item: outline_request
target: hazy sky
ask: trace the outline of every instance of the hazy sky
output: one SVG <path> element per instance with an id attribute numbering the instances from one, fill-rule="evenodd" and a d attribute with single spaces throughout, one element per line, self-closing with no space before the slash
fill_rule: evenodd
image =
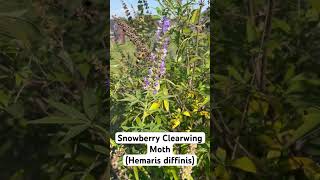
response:
<path id="1" fill-rule="evenodd" d="M 110 0 L 110 17 L 112 17 L 112 15 L 121 16 L 125 16 L 125 12 L 122 6 L 121 0 Z M 159 6 L 159 2 L 158 4 L 157 0 L 148 0 L 149 7 L 149 11 L 153 14 L 156 12 L 155 8 Z M 124 1 L 127 5 L 131 13 L 131 15 L 133 15 L 132 12 L 131 3 L 137 12 L 137 8 L 138 0 L 124 0 Z M 205 0 L 205 8 L 203 8 L 203 10 L 207 8 L 208 7 L 207 0 Z M 181 1 L 184 2 L 185 2 L 185 0 Z M 199 1 L 194 1 L 197 2 L 198 2 Z M 198 5 L 197 3 L 195 4 Z"/>
<path id="2" fill-rule="evenodd" d="M 109 15 L 124 16 L 125 16 L 125 13 L 123 7 L 122 9 L 122 5 L 121 0 L 110 0 L 110 9 L 111 9 L 110 13 L 112 13 Z M 124 0 L 124 1 L 127 5 L 131 13 L 131 4 L 132 4 L 136 11 L 137 8 L 138 0 Z M 153 9 L 159 5 L 157 1 L 155 0 L 148 0 L 149 7 L 149 11 L 151 11 L 153 13 L 156 11 Z"/>

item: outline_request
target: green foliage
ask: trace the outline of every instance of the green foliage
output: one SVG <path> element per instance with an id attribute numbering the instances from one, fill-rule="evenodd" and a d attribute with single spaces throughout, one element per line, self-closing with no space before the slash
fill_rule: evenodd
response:
<path id="1" fill-rule="evenodd" d="M 319 38 L 319 1 L 295 1 L 287 0 L 283 1 L 261 0 L 255 1 L 251 0 L 241 1 L 228 0 L 226 1 L 215 1 L 214 11 L 213 30 L 214 52 L 212 97 L 213 119 L 213 135 L 211 140 L 218 150 L 211 154 L 213 160 L 214 177 L 224 179 L 319 179 L 320 172 L 319 163 L 320 148 L 313 143 L 320 137 L 319 128 L 320 119 L 319 102 L 319 55 L 318 51 L 320 47 Z"/>
<path id="2" fill-rule="evenodd" d="M 109 126 L 107 110 L 108 109 L 105 82 L 106 69 L 105 62 L 107 47 L 103 40 L 106 28 L 106 1 L 95 1 L 90 4 L 84 4 L 81 0 L 71 1 L 42 1 L 38 0 L 32 1 L 13 1 L 1 1 L 0 16 L 0 77 L 1 81 L 0 88 L 0 113 L 1 121 L 0 132 L 1 136 L 0 155 L 0 179 L 86 179 L 95 179 L 107 177 L 108 142 L 106 142 L 108 135 L 107 130 Z"/>
<path id="3" fill-rule="evenodd" d="M 164 1 L 158 1 L 161 7 L 157 7 L 157 13 L 152 20 L 142 21 L 151 17 L 147 14 L 139 13 L 137 16 L 133 17 L 131 25 L 137 29 L 141 38 L 145 39 L 151 50 L 159 51 L 155 47 L 161 48 L 156 40 L 157 21 L 161 19 L 165 16 L 169 18 L 171 22 L 171 27 L 165 36 L 170 38 L 170 44 L 168 48 L 168 55 L 166 59 L 166 74 L 161 78 L 156 95 L 151 91 L 143 89 L 144 83 L 144 77 L 148 76 L 148 71 L 152 62 L 146 60 L 138 61 L 134 56 L 136 48 L 130 41 L 125 44 L 121 44 L 111 41 L 111 88 L 111 118 L 112 133 L 123 131 L 151 132 L 168 131 L 189 132 L 187 131 L 205 132 L 209 138 L 210 113 L 209 112 L 209 82 L 210 52 L 209 50 L 210 40 L 209 30 L 205 28 L 205 24 L 209 22 L 209 16 L 202 5 L 200 7 L 197 0 L 189 1 L 180 3 L 177 1 Z M 125 167 L 119 164 L 112 167 L 113 178 L 124 179 L 124 173 L 131 179 L 150 179 L 150 177 L 157 179 L 179 179 L 186 176 L 195 179 L 197 178 L 202 179 L 209 178 L 210 171 L 209 154 L 209 140 L 205 144 L 197 146 L 195 152 L 198 157 L 198 166 L 194 167 L 189 173 L 183 175 L 181 167 L 144 167 L 144 172 L 138 168 L 131 168 Z M 125 147 L 114 144 L 112 149 L 116 152 L 111 155 L 112 162 L 122 160 L 116 154 L 124 149 L 126 153 L 142 154 L 146 152 L 146 147 Z M 175 150 L 175 153 L 182 154 L 189 152 L 190 146 L 182 145 Z M 139 12 L 145 12 L 140 3 Z M 161 62 L 160 58 L 155 61 Z"/>

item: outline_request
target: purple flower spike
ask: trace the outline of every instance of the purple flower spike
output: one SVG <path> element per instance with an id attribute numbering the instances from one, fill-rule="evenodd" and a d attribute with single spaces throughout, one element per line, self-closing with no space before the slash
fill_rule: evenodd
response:
<path id="1" fill-rule="evenodd" d="M 145 77 L 144 78 L 144 83 L 145 83 L 143 88 L 146 89 L 148 88 L 150 84 L 149 80 Z"/>
<path id="2" fill-rule="evenodd" d="M 170 39 L 169 35 L 167 36 L 166 34 L 169 30 L 171 24 L 170 19 L 164 16 L 158 23 L 158 27 L 156 33 L 156 41 L 158 42 L 155 48 L 155 51 L 150 53 L 150 60 L 152 61 L 151 66 L 148 70 L 148 76 L 144 78 L 144 89 L 147 90 L 153 91 L 154 95 L 158 93 L 158 91 L 160 88 L 160 81 L 162 76 L 166 73 L 165 62 L 166 57 L 168 53 L 168 48 Z"/>
<path id="3" fill-rule="evenodd" d="M 165 33 L 167 32 L 170 26 L 170 21 L 167 17 L 163 17 L 163 23 L 162 32 Z"/>
<path id="4" fill-rule="evenodd" d="M 160 84 L 159 83 L 157 80 L 154 84 L 154 87 L 156 87 Z"/>
<path id="5" fill-rule="evenodd" d="M 160 65 L 160 75 L 163 76 L 164 75 L 166 70 L 165 67 L 165 61 L 163 60 Z"/>
<path id="6" fill-rule="evenodd" d="M 169 48 L 168 47 L 169 42 L 169 38 L 167 37 L 164 42 L 163 47 L 165 49 Z"/>
<path id="7" fill-rule="evenodd" d="M 165 57 L 167 53 L 167 49 L 163 49 L 163 54 Z"/>

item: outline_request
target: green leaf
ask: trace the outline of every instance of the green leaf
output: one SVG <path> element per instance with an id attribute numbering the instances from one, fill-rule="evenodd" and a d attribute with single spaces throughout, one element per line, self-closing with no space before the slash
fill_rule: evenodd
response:
<path id="1" fill-rule="evenodd" d="M 218 148 L 216 152 L 216 155 L 219 160 L 223 162 L 225 162 L 226 158 L 227 155 L 225 150 L 219 147 Z"/>
<path id="2" fill-rule="evenodd" d="M 249 114 L 254 113 L 263 113 L 264 115 L 268 112 L 269 106 L 270 105 L 266 102 L 262 100 L 251 100 L 249 104 L 248 114 L 249 112 Z"/>
<path id="3" fill-rule="evenodd" d="M 287 33 L 289 33 L 290 29 L 291 31 L 290 27 L 287 22 L 284 21 L 276 18 L 274 18 L 272 24 L 274 28 L 278 28 Z"/>
<path id="4" fill-rule="evenodd" d="M 74 72 L 74 67 L 73 62 L 71 58 L 67 52 L 63 50 L 62 50 L 58 53 L 58 57 L 62 59 L 63 61 L 63 62 L 68 69 L 73 75 Z"/>
<path id="5" fill-rule="evenodd" d="M 51 101 L 53 100 L 49 100 L 48 103 L 55 108 L 69 116 L 69 117 L 74 119 L 75 118 L 87 121 L 89 121 L 87 117 L 82 113 L 78 111 L 78 110 L 71 106 L 66 105 L 62 103 Z"/>
<path id="6" fill-rule="evenodd" d="M 193 11 L 192 14 L 191 21 L 189 21 L 193 24 L 197 23 L 199 19 L 200 15 L 200 9 L 197 9 Z"/>
<path id="7" fill-rule="evenodd" d="M 308 9 L 306 13 L 306 17 L 307 17 L 309 21 L 318 21 L 319 15 L 318 11 L 316 9 L 312 8 L 313 9 Z"/>
<path id="8" fill-rule="evenodd" d="M 74 179 L 76 175 L 76 173 L 69 173 L 65 175 L 59 180 L 74 180 Z"/>
<path id="9" fill-rule="evenodd" d="M 184 115 L 190 117 L 191 115 L 188 111 L 184 111 L 183 114 Z"/>
<path id="10" fill-rule="evenodd" d="M 83 99 L 83 105 L 85 113 L 87 114 L 91 121 L 92 120 L 96 117 L 96 116 L 98 112 L 97 100 L 97 96 L 96 96 L 94 91 L 92 90 L 88 90 L 84 92 Z"/>
<path id="11" fill-rule="evenodd" d="M 94 145 L 94 149 L 97 153 L 98 152 L 102 154 L 109 155 L 108 151 L 109 153 L 109 150 L 104 146 L 98 145 Z"/>
<path id="12" fill-rule="evenodd" d="M 216 175 L 217 179 L 226 180 L 230 180 L 230 176 L 228 172 L 225 167 L 219 164 L 214 170 L 213 173 L 215 177 Z"/>
<path id="13" fill-rule="evenodd" d="M 24 81 L 24 77 L 19 74 L 21 73 L 16 73 L 15 76 L 15 82 L 16 86 L 20 86 L 23 82 Z"/>
<path id="14" fill-rule="evenodd" d="M 242 157 L 238 159 L 237 159 L 233 161 L 232 160 L 231 166 L 235 167 L 236 168 L 241 169 L 241 170 L 253 173 L 256 173 L 256 167 L 254 163 L 253 164 L 252 160 L 247 157 Z"/>
<path id="15" fill-rule="evenodd" d="M 166 98 L 163 102 L 164 103 L 164 107 L 167 112 L 169 112 L 169 102 Z"/>
<path id="16" fill-rule="evenodd" d="M 294 143 L 294 142 L 308 133 L 310 133 L 312 130 L 320 125 L 320 112 L 315 112 L 310 114 L 309 114 L 304 117 L 304 123 L 297 128 L 293 133 L 293 137 L 291 138 L 286 146 L 287 147 Z"/>
<path id="17" fill-rule="evenodd" d="M 249 43 L 255 41 L 257 37 L 257 35 L 254 24 L 253 23 L 250 19 L 248 19 L 246 25 L 247 40 Z"/>
<path id="18" fill-rule="evenodd" d="M 271 159 L 280 157 L 281 156 L 281 152 L 277 150 L 270 150 L 267 155 L 267 159 Z"/>
<path id="19" fill-rule="evenodd" d="M 8 94 L 1 90 L 0 91 L 0 105 L 3 105 L 4 107 L 8 106 L 10 98 L 10 94 L 9 96 Z"/>
<path id="20" fill-rule="evenodd" d="M 154 102 L 149 109 L 151 111 L 158 110 L 160 106 L 161 105 L 157 102 Z"/>
<path id="21" fill-rule="evenodd" d="M 13 174 L 10 178 L 10 180 L 23 180 L 24 179 L 24 175 L 25 173 L 23 169 L 21 169 L 17 171 L 16 170 L 15 174 Z"/>
<path id="22" fill-rule="evenodd" d="M 67 83 L 72 81 L 72 78 L 69 73 L 63 72 L 54 72 L 53 75 L 49 76 L 48 79 L 53 81 L 64 82 L 62 83 Z"/>
<path id="23" fill-rule="evenodd" d="M 68 141 L 81 133 L 86 130 L 89 126 L 88 124 L 80 124 L 82 125 L 78 125 L 71 128 L 70 129 L 66 134 L 62 140 L 61 140 L 60 144 L 62 144 Z"/>
<path id="24" fill-rule="evenodd" d="M 87 79 L 87 77 L 90 71 L 90 65 L 86 63 L 82 63 L 84 64 L 79 64 L 78 67 L 79 72 L 80 72 L 83 78 Z"/>
<path id="25" fill-rule="evenodd" d="M 162 120 L 161 120 L 160 116 L 156 115 L 155 118 L 156 123 L 157 125 L 161 125 Z"/>
<path id="26" fill-rule="evenodd" d="M 320 12 L 320 1 L 318 0 L 308 0 L 311 5 L 313 9 L 317 10 L 317 12 Z"/>
<path id="27" fill-rule="evenodd" d="M 22 9 L 24 10 L 19 10 L 8 12 L 1 12 L 0 15 L 1 16 L 17 17 L 20 17 L 24 15 L 27 11 L 26 9 Z"/>
<path id="28" fill-rule="evenodd" d="M 288 65 L 288 69 L 284 77 L 284 78 L 283 82 L 287 82 L 288 81 L 294 76 L 295 72 L 295 68 L 294 64 L 289 63 L 291 64 Z"/>
<path id="29" fill-rule="evenodd" d="M 316 137 L 318 138 L 315 138 L 309 142 L 312 144 L 320 146 L 320 137 Z"/>
<path id="30" fill-rule="evenodd" d="M 138 167 L 136 166 L 133 167 L 134 175 L 136 180 L 140 180 L 139 179 Z"/>
<path id="31" fill-rule="evenodd" d="M 103 154 L 107 155 L 109 154 L 109 150 L 104 146 L 99 145 L 95 145 L 86 143 L 79 143 L 83 146 L 93 151 Z M 113 141 L 115 140 L 110 139 L 110 143 L 111 147 L 115 147 L 118 145 Z"/>
<path id="32" fill-rule="evenodd" d="M 179 180 L 179 178 L 177 174 L 177 171 L 173 168 L 170 170 L 174 179 L 175 180 Z"/>
<path id="33" fill-rule="evenodd" d="M 164 103 L 164 107 L 167 112 L 169 112 L 169 103 L 168 99 L 166 99 L 162 102 Z M 169 89 L 165 88 L 163 90 L 165 96 L 168 96 L 168 90 Z"/>
<path id="34" fill-rule="evenodd" d="M 14 117 L 20 119 L 18 118 L 23 118 L 25 110 L 23 105 L 17 103 L 15 104 L 10 104 L 6 109 L 7 112 Z"/>
<path id="35" fill-rule="evenodd" d="M 136 120 L 136 122 L 139 126 L 142 125 L 142 122 L 140 118 L 138 117 L 134 120 Z"/>
<path id="36" fill-rule="evenodd" d="M 231 76 L 238 81 L 243 82 L 244 82 L 244 81 L 241 76 L 239 72 L 237 71 L 235 67 L 232 66 L 228 66 L 228 69 L 227 67 L 229 75 Z"/>
<path id="37" fill-rule="evenodd" d="M 50 116 L 43 118 L 35 120 L 33 120 L 26 123 L 29 124 L 82 124 L 86 122 L 83 121 L 78 119 L 74 119 L 66 117 Z"/>
<path id="38" fill-rule="evenodd" d="M 288 159 L 288 163 L 290 171 L 291 170 L 295 170 L 305 166 L 311 166 L 309 165 L 314 164 L 314 161 L 311 159 L 304 157 L 292 157 Z"/>
<path id="39" fill-rule="evenodd" d="M 150 115 L 150 113 L 145 111 L 144 112 L 142 118 L 143 120 Z"/>
<path id="40" fill-rule="evenodd" d="M 117 146 L 116 142 L 112 139 L 110 137 L 110 143 L 111 147 L 116 147 Z"/>

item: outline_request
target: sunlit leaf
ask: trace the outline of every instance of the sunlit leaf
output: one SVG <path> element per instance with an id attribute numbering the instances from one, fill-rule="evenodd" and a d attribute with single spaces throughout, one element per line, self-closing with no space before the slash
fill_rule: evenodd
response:
<path id="1" fill-rule="evenodd" d="M 200 15 L 200 9 L 197 9 L 192 12 L 191 23 L 194 24 L 197 22 L 198 22 Z"/>
<path id="2" fill-rule="evenodd" d="M 237 159 L 233 161 L 232 161 L 231 165 L 236 168 L 241 169 L 241 170 L 253 173 L 256 173 L 256 167 L 254 163 L 253 164 L 252 160 L 247 157 L 242 157 L 238 159 Z"/>
<path id="3" fill-rule="evenodd" d="M 135 180 L 139 180 L 139 172 L 138 174 L 139 171 L 137 166 L 134 166 L 133 168 L 135 179 Z"/>
<path id="4" fill-rule="evenodd" d="M 164 103 L 164 107 L 167 112 L 169 112 L 169 102 L 166 98 L 163 102 Z"/>
<path id="5" fill-rule="evenodd" d="M 153 102 L 149 109 L 150 111 L 154 111 L 159 109 L 160 105 L 158 102 L 154 102 L 154 104 Z"/>
<path id="6" fill-rule="evenodd" d="M 180 119 L 175 119 L 171 120 L 172 127 L 171 125 L 172 129 L 174 129 L 178 126 L 179 126 L 181 122 Z"/>
<path id="7" fill-rule="evenodd" d="M 191 115 L 188 111 L 184 111 L 183 114 L 184 115 L 190 117 Z"/>

